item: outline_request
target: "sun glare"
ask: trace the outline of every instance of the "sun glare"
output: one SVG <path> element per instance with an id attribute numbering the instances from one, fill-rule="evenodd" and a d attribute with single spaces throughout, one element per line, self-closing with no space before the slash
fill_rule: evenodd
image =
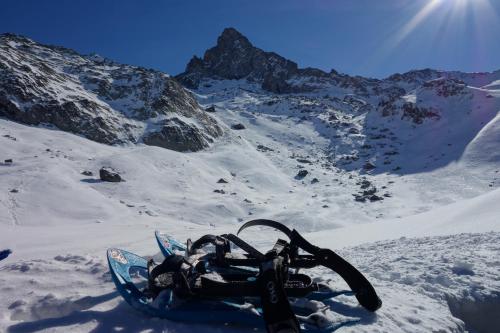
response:
<path id="1" fill-rule="evenodd" d="M 489 19 L 498 19 L 489 1 L 491 0 L 428 0 L 413 17 L 402 26 L 392 39 L 392 47 L 396 47 L 400 43 L 433 14 L 438 14 L 441 12 L 442 15 L 437 15 L 435 16 L 440 17 L 442 22 L 435 22 L 439 24 L 443 23 L 447 25 L 461 23 L 457 21 L 463 20 L 467 13 L 470 11 L 478 21 L 489 17 Z"/>
<path id="2" fill-rule="evenodd" d="M 388 35 L 382 37 L 378 46 L 371 55 L 361 66 L 368 68 L 375 66 L 389 57 L 392 52 L 399 49 L 402 44 L 414 33 L 420 31 L 419 28 L 429 25 L 434 26 L 436 29 L 426 29 L 426 31 L 434 31 L 434 34 L 424 36 L 438 45 L 449 33 L 456 33 L 467 26 L 475 32 L 478 55 L 484 44 L 488 43 L 485 36 L 488 36 L 488 29 L 499 26 L 500 19 L 491 1 L 499 1 L 497 0 L 418 0 L 408 5 L 414 7 L 413 14 L 408 18 L 401 21 L 393 27 Z"/>

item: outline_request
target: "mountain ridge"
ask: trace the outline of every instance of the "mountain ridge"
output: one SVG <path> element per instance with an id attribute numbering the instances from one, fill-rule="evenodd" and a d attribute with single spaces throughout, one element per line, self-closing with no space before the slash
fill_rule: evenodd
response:
<path id="1" fill-rule="evenodd" d="M 161 72 L 136 66 L 124 65 L 96 55 L 80 55 L 76 51 L 62 47 L 39 44 L 28 38 L 11 34 L 2 34 L 0 38 L 0 115 L 9 119 L 32 125 L 51 124 L 60 129 L 84 136 L 95 141 L 109 144 L 134 143 L 141 142 L 181 151 L 196 151 L 207 147 L 216 138 L 222 134 L 222 129 L 215 120 L 203 111 L 193 96 L 168 75 Z"/>
<path id="2" fill-rule="evenodd" d="M 200 83 L 204 78 L 227 79 L 231 80 L 246 79 L 251 82 L 259 82 L 264 90 L 275 93 L 284 93 L 305 92 L 312 91 L 311 87 L 295 86 L 287 81 L 295 77 L 308 77 L 330 81 L 341 86 L 349 85 L 354 81 L 361 82 L 365 85 L 405 82 L 407 87 L 415 89 L 415 84 L 421 84 L 432 79 L 443 77 L 454 79 L 464 79 L 469 82 L 475 78 L 482 78 L 491 81 L 495 79 L 500 79 L 500 70 L 489 72 L 473 72 L 449 71 L 426 68 L 412 70 L 402 73 L 395 73 L 382 79 L 340 73 L 333 68 L 329 72 L 313 67 L 300 68 L 296 63 L 274 52 L 265 51 L 253 45 L 244 35 L 234 28 L 230 27 L 223 30 L 222 34 L 217 39 L 217 45 L 206 50 L 203 57 L 193 56 L 187 65 L 185 71 L 175 76 L 179 81 L 189 88 L 198 88 Z"/>

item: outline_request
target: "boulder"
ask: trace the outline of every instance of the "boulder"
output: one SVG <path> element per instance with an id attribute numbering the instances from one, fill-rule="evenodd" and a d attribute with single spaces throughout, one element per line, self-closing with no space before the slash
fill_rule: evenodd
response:
<path id="1" fill-rule="evenodd" d="M 158 131 L 150 133 L 144 136 L 143 140 L 145 144 L 149 145 L 156 146 L 181 152 L 192 151 L 198 151 L 204 148 L 208 147 L 209 143 L 213 141 L 211 137 L 207 135 L 195 125 L 182 120 L 176 117 L 163 121 L 161 129 Z"/>
<path id="2" fill-rule="evenodd" d="M 309 172 L 307 170 L 303 169 L 304 170 L 300 170 L 295 177 L 297 179 L 301 179 L 305 178 L 308 174 Z"/>
<path id="3" fill-rule="evenodd" d="M 231 125 L 231 128 L 234 130 L 241 130 L 245 129 L 245 126 L 243 124 L 239 123 Z"/>
<path id="4" fill-rule="evenodd" d="M 99 170 L 100 179 L 103 181 L 110 182 L 119 182 L 123 181 L 123 180 L 119 173 L 117 172 L 113 169 L 109 167 L 104 167 Z"/>

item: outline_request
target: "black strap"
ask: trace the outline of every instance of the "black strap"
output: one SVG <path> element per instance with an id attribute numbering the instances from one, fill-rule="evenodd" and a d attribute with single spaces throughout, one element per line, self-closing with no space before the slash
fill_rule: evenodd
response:
<path id="1" fill-rule="evenodd" d="M 183 256 L 179 255 L 170 255 L 160 264 L 149 270 L 148 266 L 148 289 L 154 299 L 163 289 L 171 289 L 181 296 L 187 296 L 192 294 L 191 288 L 188 280 L 188 276 L 190 272 L 181 270 L 184 263 L 188 264 Z M 152 260 L 147 263 L 149 267 L 154 263 Z"/>
<path id="2" fill-rule="evenodd" d="M 333 250 L 318 247 L 313 245 L 306 240 L 295 230 L 293 230 L 291 236 L 291 243 L 296 245 L 305 251 L 314 255 L 319 264 L 331 269 L 340 275 L 346 282 L 354 293 L 359 303 L 368 310 L 373 312 L 380 308 L 382 303 L 371 283 L 364 277 L 364 275 L 348 262 L 338 255 Z"/>
<path id="3" fill-rule="evenodd" d="M 344 279 L 356 296 L 361 305 L 370 311 L 375 311 L 381 307 L 382 303 L 375 290 L 368 280 L 353 266 L 330 249 L 324 249 L 313 245 L 303 238 L 295 229 L 291 230 L 283 224 L 275 221 L 263 219 L 248 221 L 239 228 L 238 233 L 247 228 L 253 226 L 266 226 L 274 228 L 282 232 L 288 236 L 290 240 L 290 254 L 291 262 L 290 267 L 299 268 L 308 268 L 321 265 L 331 269 L 337 273 Z M 298 254 L 298 248 L 313 255 L 312 258 Z"/>
<path id="4" fill-rule="evenodd" d="M 237 246 L 255 258 L 261 260 L 259 261 L 264 261 L 266 258 L 266 256 L 256 249 L 238 237 L 233 234 L 226 234 L 221 236 L 225 238 L 232 242 Z"/>
<path id="5" fill-rule="evenodd" d="M 284 275 L 281 257 L 276 257 L 262 263 L 261 268 L 261 274 L 258 281 L 262 305 L 263 316 L 268 333 L 277 333 L 279 332 L 300 333 L 300 326 L 296 317 L 290 305 L 283 283 L 284 279 Z"/>
<path id="6" fill-rule="evenodd" d="M 237 235 L 243 230 L 249 227 L 254 226 L 266 226 L 274 228 L 286 234 L 289 238 L 291 237 L 291 233 L 292 231 L 287 227 L 281 223 L 276 221 L 265 219 L 255 219 L 257 220 L 252 220 L 245 223 L 240 227 L 237 233 Z"/>
<path id="7" fill-rule="evenodd" d="M 206 245 L 211 244 L 215 245 L 216 241 L 216 240 L 218 236 L 208 234 L 201 237 L 197 240 L 195 242 L 191 242 L 189 238 L 188 255 L 193 255 L 196 251 L 196 250 L 200 249 Z"/>

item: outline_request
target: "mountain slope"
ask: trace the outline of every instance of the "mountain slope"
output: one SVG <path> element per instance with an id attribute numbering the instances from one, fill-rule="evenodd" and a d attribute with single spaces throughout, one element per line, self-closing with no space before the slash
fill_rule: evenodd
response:
<path id="1" fill-rule="evenodd" d="M 383 80 L 347 76 L 333 71 L 329 73 L 314 69 L 300 69 L 296 65 L 288 66 L 289 60 L 253 46 L 248 39 L 234 29 L 228 28 L 219 36 L 216 46 L 206 51 L 203 59 L 195 58 L 177 78 L 198 93 L 200 103 L 208 107 L 212 104 L 235 112 L 248 111 L 265 116 L 287 116 L 299 123 L 311 123 L 319 135 L 330 143 L 323 148 L 324 156 L 331 167 L 338 168 L 349 172 L 372 173 L 414 174 L 440 168 L 460 160 L 470 160 L 466 153 L 471 152 L 468 145 L 478 137 L 483 128 L 490 127 L 494 129 L 500 105 L 499 95 L 491 84 L 497 81 L 500 72 L 478 73 L 447 72 L 427 69 L 394 75 Z M 286 89 L 269 89 L 266 83 L 266 76 L 281 76 Z M 491 147 L 485 155 L 496 156 L 496 150 Z"/>
<path id="2" fill-rule="evenodd" d="M 63 130 L 82 135 L 95 141 L 109 144 L 142 142 L 180 151 L 190 150 L 195 151 L 204 148 L 223 132 L 214 120 L 200 109 L 194 98 L 166 74 L 138 67 L 119 64 L 95 55 L 91 56 L 82 56 L 71 50 L 65 48 L 42 45 L 23 37 L 4 33 L 0 38 L 0 116 L 24 123 L 36 125 L 46 123 Z"/>
<path id="3" fill-rule="evenodd" d="M 13 254 L 0 263 L 0 288 L 2 295 L 0 329 L 9 332 L 43 331 L 64 332 L 69 329 L 76 332 L 107 331 L 122 328 L 137 332 L 155 330 L 247 332 L 244 328 L 191 326 L 143 317 L 135 312 L 117 296 L 107 270 L 104 253 L 107 247 L 119 247 L 159 259 L 153 237 L 154 229 L 164 230 L 181 240 L 211 234 L 234 232 L 240 224 L 238 217 L 244 220 L 261 217 L 275 218 L 302 231 L 322 230 L 304 235 L 316 244 L 334 248 L 363 271 L 374 284 L 384 301 L 382 309 L 374 316 L 363 311 L 350 296 L 340 296 L 330 302 L 335 312 L 327 314 L 341 326 L 335 332 L 425 332 L 436 330 L 443 332 L 466 332 L 472 327 L 483 328 L 482 333 L 495 326 L 495 317 L 487 314 L 498 310 L 498 234 L 500 225 L 496 223 L 498 190 L 424 213 L 396 219 L 356 225 L 363 210 L 362 205 L 342 205 L 342 198 L 333 197 L 328 208 L 322 208 L 322 201 L 335 190 L 340 193 L 348 189 L 319 174 L 320 184 L 302 184 L 286 172 L 295 164 L 287 164 L 285 151 L 279 157 L 285 164 L 279 165 L 272 156 L 254 149 L 251 140 L 227 137 L 206 151 L 188 154 L 147 146 L 114 147 L 96 143 L 68 133 L 42 128 L 32 128 L 1 119 L 0 124 L 1 154 L 13 158 L 13 164 L 0 166 L 0 187 L 8 190 L 0 194 L 1 245 L 13 249 Z M 128 182 L 112 184 L 98 181 L 95 177 L 80 175 L 81 170 L 95 171 L 103 164 L 113 165 Z M 246 230 L 241 236 L 262 250 L 271 246 L 277 234 L 264 228 Z M 310 274 L 325 279 L 340 291 L 346 288 L 338 277 L 322 269 L 315 269 Z M 384 204 L 372 209 L 388 214 L 392 207 Z M 404 201 L 407 206 L 422 204 L 417 199 L 412 203 L 408 197 Z M 435 190 L 427 184 L 423 184 L 429 195 Z M 342 181 L 349 182 L 348 175 L 338 174 Z M 216 183 L 222 177 L 229 181 L 226 185 Z M 394 178 L 398 187 L 404 187 L 404 182 Z M 407 238 L 447 234 L 443 237 Z M 382 239 L 393 239 L 377 243 L 366 243 Z M 461 232 L 483 232 L 474 235 Z M 340 249 L 346 245 L 358 247 Z M 380 181 L 374 176 L 370 181 Z"/>

